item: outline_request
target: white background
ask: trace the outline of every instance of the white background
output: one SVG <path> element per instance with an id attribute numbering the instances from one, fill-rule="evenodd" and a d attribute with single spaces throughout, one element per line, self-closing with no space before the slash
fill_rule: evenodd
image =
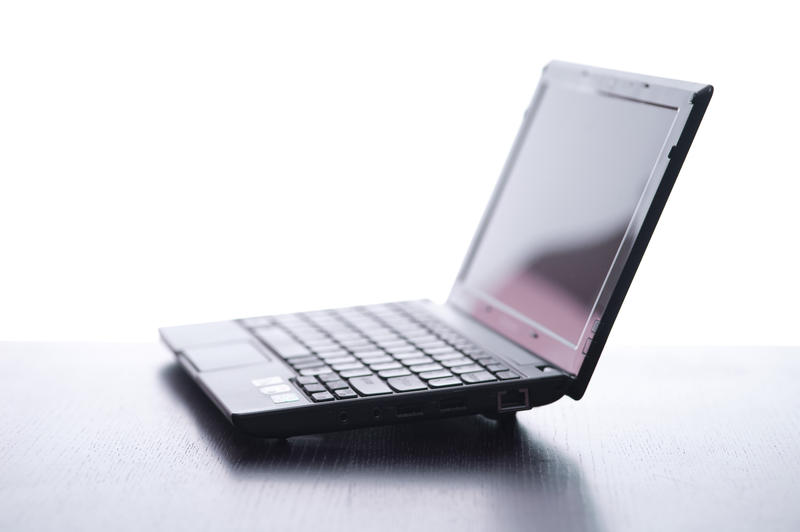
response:
<path id="1" fill-rule="evenodd" d="M 0 340 L 133 340 L 154 338 L 157 326 L 315 308 L 421 297 L 444 300 L 506 156 L 543 65 L 552 58 L 715 84 L 715 96 L 611 336 L 612 344 L 797 344 L 798 258 L 798 126 L 800 118 L 797 18 L 781 3 L 626 2 L 400 3 L 392 9 L 381 3 L 225 2 L 39 2 L 27 0 L 0 5 Z"/>

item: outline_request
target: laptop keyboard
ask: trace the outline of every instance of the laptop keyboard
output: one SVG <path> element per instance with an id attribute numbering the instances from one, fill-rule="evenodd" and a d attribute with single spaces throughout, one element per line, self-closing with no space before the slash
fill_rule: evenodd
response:
<path id="1" fill-rule="evenodd" d="M 518 379 L 519 375 L 413 303 L 403 302 L 245 319 L 239 321 L 296 371 L 295 383 L 314 403 L 370 396 L 476 384 L 499 380 Z"/>

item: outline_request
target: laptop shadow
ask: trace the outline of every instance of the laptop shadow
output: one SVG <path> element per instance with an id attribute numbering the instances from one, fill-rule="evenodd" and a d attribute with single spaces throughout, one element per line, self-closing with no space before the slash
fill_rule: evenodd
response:
<path id="1" fill-rule="evenodd" d="M 562 453 L 536 439 L 515 419 L 499 422 L 479 416 L 471 416 L 345 431 L 309 436 L 298 436 L 283 440 L 251 437 L 234 428 L 177 364 L 171 364 L 160 370 L 160 376 L 167 388 L 185 408 L 206 439 L 205 444 L 220 456 L 232 476 L 247 480 L 266 478 L 274 482 L 321 482 L 348 485 L 355 480 L 379 482 L 407 492 L 406 498 L 414 498 L 415 486 L 438 489 L 448 493 L 459 490 L 489 492 L 491 508 L 506 526 L 499 523 L 499 529 L 532 526 L 563 530 L 601 530 L 591 497 L 579 467 Z"/>

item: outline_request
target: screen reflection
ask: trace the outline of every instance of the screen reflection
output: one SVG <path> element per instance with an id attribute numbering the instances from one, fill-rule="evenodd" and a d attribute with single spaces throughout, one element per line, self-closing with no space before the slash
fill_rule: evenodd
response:
<path id="1" fill-rule="evenodd" d="M 461 282 L 476 299 L 478 307 L 490 304 L 575 349 L 594 311 L 600 293 L 615 261 L 632 219 L 675 118 L 676 109 L 621 98 L 582 88 L 551 84 L 541 93 L 486 224 Z M 486 317 L 488 325 L 498 325 Z"/>

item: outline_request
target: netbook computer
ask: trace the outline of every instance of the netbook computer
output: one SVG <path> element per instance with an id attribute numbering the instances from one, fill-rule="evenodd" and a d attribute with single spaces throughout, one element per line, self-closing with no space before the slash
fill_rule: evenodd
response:
<path id="1" fill-rule="evenodd" d="M 278 437 L 470 414 L 503 415 L 551 403 L 562 397 L 582 398 L 629 286 L 713 93 L 712 86 L 613 71 L 554 61 L 546 66 L 487 208 L 446 303 L 411 301 L 249 318 L 160 329 L 161 337 L 186 371 L 233 424 L 249 434 Z"/>

